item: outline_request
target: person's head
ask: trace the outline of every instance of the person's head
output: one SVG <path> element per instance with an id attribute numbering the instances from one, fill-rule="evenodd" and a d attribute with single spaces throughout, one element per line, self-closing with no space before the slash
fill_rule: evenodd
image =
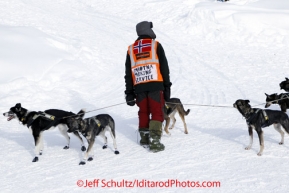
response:
<path id="1" fill-rule="evenodd" d="M 138 36 L 144 35 L 148 35 L 149 36 L 153 39 L 157 38 L 156 37 L 156 36 L 153 30 L 152 31 L 153 25 L 153 23 L 151 22 L 145 21 L 143 21 L 139 23 L 136 26 L 136 31 Z"/>

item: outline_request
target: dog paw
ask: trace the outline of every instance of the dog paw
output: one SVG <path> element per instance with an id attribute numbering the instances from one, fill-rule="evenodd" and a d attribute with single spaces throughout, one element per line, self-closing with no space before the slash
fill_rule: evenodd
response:
<path id="1" fill-rule="evenodd" d="M 39 158 L 37 157 L 36 157 L 31 161 L 34 162 L 38 162 Z"/>
<path id="2" fill-rule="evenodd" d="M 107 145 L 105 145 L 101 148 L 106 149 L 107 147 Z"/>
<path id="3" fill-rule="evenodd" d="M 165 133 L 169 136 L 171 136 L 171 133 L 169 132 L 167 132 Z"/>
<path id="4" fill-rule="evenodd" d="M 84 146 L 82 146 L 81 149 L 81 151 L 86 151 L 86 147 Z"/>
<path id="5" fill-rule="evenodd" d="M 69 146 L 66 146 L 62 149 L 69 149 Z"/>
<path id="6" fill-rule="evenodd" d="M 183 133 L 188 134 L 188 132 L 186 131 Z"/>
<path id="7" fill-rule="evenodd" d="M 170 127 L 169 130 L 170 128 L 170 130 L 174 128 Z"/>
<path id="8" fill-rule="evenodd" d="M 87 163 L 84 161 L 82 161 L 78 164 L 81 165 L 85 165 Z"/>
<path id="9" fill-rule="evenodd" d="M 248 146 L 244 149 L 246 150 L 250 150 L 251 148 L 251 146 Z"/>
<path id="10" fill-rule="evenodd" d="M 93 157 L 89 157 L 87 161 L 92 161 L 93 159 Z"/>
<path id="11" fill-rule="evenodd" d="M 263 154 L 259 152 L 257 155 L 260 156 Z"/>
<path id="12" fill-rule="evenodd" d="M 119 154 L 119 151 L 117 150 L 116 149 L 114 153 L 116 154 Z"/>
<path id="13" fill-rule="evenodd" d="M 279 142 L 279 145 L 283 145 L 283 142 Z"/>
<path id="14" fill-rule="evenodd" d="M 43 154 L 42 149 L 39 153 L 39 155 L 42 155 Z"/>

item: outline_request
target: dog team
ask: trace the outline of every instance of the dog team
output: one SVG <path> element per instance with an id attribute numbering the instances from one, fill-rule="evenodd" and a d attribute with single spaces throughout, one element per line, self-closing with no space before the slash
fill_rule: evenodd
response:
<path id="1" fill-rule="evenodd" d="M 67 142 L 63 149 L 69 149 L 70 139 L 68 133 L 73 133 L 79 140 L 81 144 L 81 150 L 86 151 L 84 157 L 79 164 L 82 165 L 86 164 L 86 161 L 92 161 L 93 159 L 92 149 L 96 136 L 101 136 L 104 140 L 103 150 L 107 148 L 107 138 L 104 133 L 108 130 L 113 140 L 114 152 L 115 154 L 119 154 L 116 143 L 115 126 L 114 118 L 107 114 L 102 114 L 83 119 L 86 110 L 80 110 L 77 114 L 70 112 L 57 109 L 50 109 L 42 112 L 38 111 L 29 111 L 22 107 L 20 103 L 18 103 L 13 107 L 11 107 L 9 111 L 2 114 L 7 117 L 8 122 L 9 121 L 15 118 L 30 129 L 31 129 L 35 144 L 35 156 L 32 162 L 37 162 L 43 150 L 43 132 L 52 129 L 57 126 Z M 289 108 L 289 93 L 283 93 L 279 95 L 275 93 L 270 95 L 266 94 L 266 101 L 265 108 L 269 107 L 272 104 L 279 104 L 282 111 L 274 110 L 267 110 L 256 108 L 252 108 L 249 100 L 238 99 L 232 106 L 237 109 L 246 120 L 250 139 L 250 143 L 245 149 L 250 150 L 253 142 L 253 129 L 257 132 L 260 145 L 260 149 L 257 155 L 261 156 L 264 149 L 264 140 L 262 128 L 269 126 L 273 124 L 274 128 L 280 133 L 281 137 L 280 145 L 284 144 L 284 133 L 281 128 L 282 126 L 289 135 L 289 119 L 287 114 L 285 113 L 287 108 Z M 174 116 L 178 112 L 184 125 L 184 133 L 188 134 L 188 132 L 185 120 L 185 116 L 189 114 L 190 110 L 189 108 L 186 112 L 179 98 L 171 98 L 164 109 L 165 121 L 164 131 L 170 136 L 168 129 L 173 129 L 176 121 Z M 280 83 L 280 89 L 283 89 L 287 92 L 289 92 L 289 79 L 287 78 Z M 86 148 L 80 134 L 86 138 L 88 143 L 88 148 Z M 174 123 L 169 127 L 171 119 Z M 168 112 L 167 108 L 171 109 Z"/>
<path id="2" fill-rule="evenodd" d="M 107 138 L 105 134 L 107 130 L 109 132 L 113 141 L 114 153 L 119 154 L 116 143 L 115 124 L 114 120 L 109 114 L 101 114 L 84 119 L 85 110 L 80 110 L 77 114 L 59 109 L 51 109 L 43 111 L 30 111 L 23 107 L 18 103 L 13 107 L 11 107 L 9 111 L 3 114 L 7 119 L 9 121 L 16 118 L 22 124 L 30 129 L 34 139 L 35 147 L 35 156 L 31 162 L 37 162 L 43 150 L 43 132 L 54 128 L 57 126 L 60 132 L 65 138 L 67 142 L 63 149 L 69 149 L 70 141 L 69 133 L 73 133 L 79 140 L 81 144 L 81 151 L 86 151 L 83 158 L 79 164 L 82 165 L 86 164 L 86 161 L 93 161 L 93 156 L 92 149 L 97 136 L 103 137 L 104 141 L 103 149 L 107 149 Z M 168 130 L 170 119 L 173 119 L 173 124 L 169 129 L 173 129 L 176 120 L 174 116 L 178 112 L 185 126 L 185 133 L 188 133 L 185 121 L 185 117 L 189 112 L 190 110 L 185 111 L 184 108 L 179 99 L 175 98 L 171 98 L 167 106 L 171 109 L 168 115 L 166 109 L 164 109 L 166 124 L 164 129 L 168 135 L 169 134 Z M 81 135 L 87 139 L 88 147 L 86 148 L 82 139 Z"/>
<path id="3" fill-rule="evenodd" d="M 269 95 L 265 93 L 266 97 L 266 101 L 265 108 L 269 107 L 272 104 L 279 104 L 281 111 L 275 110 L 267 110 L 256 108 L 252 108 L 249 100 L 245 100 L 241 99 L 237 100 L 233 105 L 240 113 L 245 119 L 247 124 L 249 133 L 250 141 L 249 145 L 245 149 L 250 150 L 253 142 L 253 129 L 256 131 L 259 139 L 260 149 L 257 155 L 260 156 L 262 155 L 264 148 L 264 140 L 262 128 L 269 126 L 273 124 L 274 128 L 279 132 L 281 136 L 281 140 L 278 145 L 284 144 L 284 133 L 281 127 L 282 127 L 288 135 L 289 133 L 289 119 L 287 114 L 285 113 L 287 108 L 289 108 L 289 93 L 283 93 L 279 95 L 277 93 Z M 284 89 L 287 92 L 289 92 L 289 79 L 285 77 L 285 81 L 280 82 L 280 89 Z"/>

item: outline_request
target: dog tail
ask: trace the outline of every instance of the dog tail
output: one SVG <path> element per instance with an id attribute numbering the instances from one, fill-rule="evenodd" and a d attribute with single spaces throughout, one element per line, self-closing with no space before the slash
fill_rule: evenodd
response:
<path id="1" fill-rule="evenodd" d="M 190 113 L 190 109 L 187 110 L 187 112 L 184 108 L 183 104 L 180 104 L 181 107 L 183 112 L 184 112 L 185 115 L 188 115 Z"/>

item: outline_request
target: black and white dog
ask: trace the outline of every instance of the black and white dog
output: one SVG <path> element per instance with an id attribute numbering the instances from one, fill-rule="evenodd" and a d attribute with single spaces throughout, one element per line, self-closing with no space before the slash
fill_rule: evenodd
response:
<path id="1" fill-rule="evenodd" d="M 279 85 L 280 85 L 280 89 L 283 89 L 287 92 L 289 92 L 289 79 L 287 78 L 286 77 L 284 82 L 283 80 Z"/>
<path id="2" fill-rule="evenodd" d="M 104 142 L 103 149 L 107 148 L 107 138 L 104 133 L 108 130 L 113 140 L 113 145 L 115 150 L 114 153 L 119 155 L 119 151 L 117 150 L 115 130 L 115 123 L 113 119 L 110 115 L 106 114 L 101 114 L 96 116 L 88 118 L 82 119 L 82 117 L 69 117 L 67 120 L 69 130 L 74 131 L 72 132 L 78 131 L 86 138 L 88 143 L 88 147 L 84 157 L 82 161 L 78 164 L 80 165 L 84 165 L 87 161 L 92 161 L 93 159 L 93 153 L 91 154 L 92 149 L 95 141 L 96 136 L 101 136 L 104 140 Z"/>
<path id="3" fill-rule="evenodd" d="M 266 103 L 265 108 L 267 108 L 272 104 L 278 104 L 283 112 L 286 112 L 287 109 L 289 109 L 289 93 L 282 93 L 278 95 L 277 93 L 276 93 L 269 95 L 265 93 L 266 97 Z"/>
<path id="4" fill-rule="evenodd" d="M 24 125 L 31 129 L 35 144 L 35 156 L 32 162 L 37 162 L 39 159 L 39 155 L 42 155 L 43 147 L 43 132 L 58 126 L 60 133 L 64 136 L 67 141 L 67 145 L 63 149 L 69 149 L 70 138 L 67 132 L 73 132 L 76 136 L 81 142 L 81 150 L 84 151 L 86 150 L 82 139 L 77 131 L 72 131 L 68 130 L 67 125 L 67 119 L 63 119 L 63 118 L 77 115 L 74 113 L 56 109 L 50 109 L 43 112 L 29 111 L 22 107 L 20 103 L 18 103 L 13 107 L 11 107 L 9 111 L 2 114 L 7 117 L 8 117 L 8 121 L 12 120 L 12 119 L 16 118 Z M 82 111 L 78 113 L 81 114 Z"/>
<path id="5" fill-rule="evenodd" d="M 264 141 L 262 128 L 269 126 L 273 124 L 275 129 L 281 134 L 281 142 L 278 144 L 282 145 L 284 142 L 284 133 L 281 128 L 281 125 L 289 135 L 289 119 L 287 114 L 281 111 L 271 110 L 266 110 L 255 108 L 251 108 L 250 103 L 249 105 L 250 100 L 246 100 L 238 99 L 233 105 L 233 107 L 237 108 L 238 110 L 246 120 L 248 127 L 249 134 L 250 138 L 250 142 L 248 146 L 244 149 L 248 150 L 252 148 L 251 147 L 253 142 L 253 131 L 251 130 L 255 129 L 258 135 L 259 140 L 260 144 L 260 150 L 257 155 L 261 156 L 263 152 L 264 148 Z"/>

